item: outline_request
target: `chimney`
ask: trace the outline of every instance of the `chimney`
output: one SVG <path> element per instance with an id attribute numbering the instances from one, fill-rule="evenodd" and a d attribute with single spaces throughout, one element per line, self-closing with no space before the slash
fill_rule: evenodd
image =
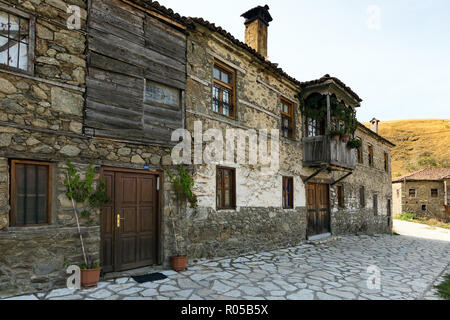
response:
<path id="1" fill-rule="evenodd" d="M 370 122 L 371 126 L 371 130 L 374 132 L 378 134 L 379 132 L 379 125 L 380 121 L 375 118 L 373 118 Z"/>
<path id="2" fill-rule="evenodd" d="M 268 35 L 268 29 L 269 23 L 273 20 L 269 12 L 269 6 L 265 5 L 264 7 L 260 6 L 254 8 L 240 15 L 246 19 L 245 22 L 246 29 L 245 34 L 245 40 L 246 44 L 255 50 L 261 55 L 267 59 L 268 55 L 267 45 Z"/>

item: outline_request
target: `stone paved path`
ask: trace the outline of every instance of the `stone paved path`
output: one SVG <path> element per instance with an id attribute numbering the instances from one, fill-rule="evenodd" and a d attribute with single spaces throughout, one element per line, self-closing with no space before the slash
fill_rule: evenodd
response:
<path id="1" fill-rule="evenodd" d="M 400 300 L 423 299 L 437 299 L 431 285 L 446 271 L 450 272 L 450 242 L 408 237 L 383 235 L 371 237 L 367 236 L 351 236 L 341 237 L 329 243 L 317 245 L 307 244 L 292 248 L 250 255 L 238 258 L 209 261 L 202 261 L 181 273 L 170 271 L 164 272 L 169 278 L 161 281 L 138 284 L 128 277 L 98 283 L 98 288 L 88 290 L 76 291 L 65 289 L 54 290 L 49 293 L 18 297 L 13 299 L 96 299 L 125 300 L 163 300 L 174 299 L 181 300 L 224 299 L 251 300 L 255 299 L 284 300 L 289 299 L 293 300 L 386 299 Z M 381 289 L 369 289 L 367 283 L 369 275 L 367 271 L 369 266 L 376 266 L 381 271 Z"/>
<path id="2" fill-rule="evenodd" d="M 396 231 L 398 233 L 405 236 L 412 236 L 420 238 L 436 240 L 440 240 L 450 242 L 450 230 L 442 228 L 435 227 L 422 224 L 404 221 L 398 220 L 394 220 L 394 228 Z"/>

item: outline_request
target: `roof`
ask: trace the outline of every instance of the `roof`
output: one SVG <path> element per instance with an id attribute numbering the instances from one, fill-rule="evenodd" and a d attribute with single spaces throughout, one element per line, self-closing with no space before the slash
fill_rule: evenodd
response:
<path id="1" fill-rule="evenodd" d="M 347 86 L 339 79 L 335 77 L 333 77 L 328 74 L 325 75 L 319 79 L 305 82 L 302 82 L 300 86 L 301 86 L 302 89 L 306 88 L 310 86 L 326 83 L 324 82 L 331 80 L 338 84 L 341 87 L 354 98 L 359 102 L 363 101 L 351 88 Z"/>
<path id="2" fill-rule="evenodd" d="M 363 100 L 349 87 L 339 79 L 328 74 L 319 79 L 310 81 L 302 82 L 287 74 L 283 69 L 278 67 L 278 64 L 271 62 L 245 43 L 237 39 L 231 34 L 222 28 L 202 18 L 186 17 L 180 15 L 172 10 L 160 5 L 158 1 L 144 0 L 130 0 L 133 2 L 149 9 L 155 10 L 169 18 L 170 18 L 187 26 L 195 27 L 195 23 L 205 27 L 214 32 L 218 33 L 237 46 L 245 50 L 254 56 L 264 65 L 270 70 L 290 81 L 303 89 L 313 85 L 321 84 L 327 81 L 331 80 L 335 82 L 354 98 L 360 102 Z M 249 10 L 248 13 L 259 7 Z"/>
<path id="3" fill-rule="evenodd" d="M 381 140 L 386 143 L 391 145 L 393 147 L 397 146 L 396 145 L 387 139 L 381 136 L 363 124 L 359 122 L 358 123 L 359 128 L 363 130 Z"/>
<path id="4" fill-rule="evenodd" d="M 450 177 L 450 168 L 433 168 L 429 169 L 425 169 L 393 179 L 393 182 L 402 182 L 406 180 L 407 181 L 442 181 L 445 179 L 449 179 Z"/>

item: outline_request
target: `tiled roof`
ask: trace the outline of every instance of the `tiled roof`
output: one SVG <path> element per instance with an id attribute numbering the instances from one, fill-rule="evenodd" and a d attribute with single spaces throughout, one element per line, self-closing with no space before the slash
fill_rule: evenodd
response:
<path id="1" fill-rule="evenodd" d="M 406 178 L 406 181 L 442 181 L 442 180 L 450 178 L 450 168 L 436 168 L 432 169 L 425 169 L 393 179 L 393 182 L 401 182 L 405 180 Z"/>
<path id="2" fill-rule="evenodd" d="M 239 40 L 221 27 L 201 18 L 185 17 L 180 15 L 172 10 L 160 5 L 157 1 L 143 0 L 131 0 L 136 3 L 152 9 L 187 26 L 194 26 L 194 23 L 204 26 L 212 31 L 220 34 L 239 47 L 247 51 L 256 57 L 261 63 L 265 65 L 271 70 L 302 88 L 305 88 L 312 85 L 321 84 L 329 80 L 331 80 L 335 82 L 350 94 L 355 99 L 360 102 L 363 100 L 349 87 L 345 85 L 342 81 L 335 77 L 332 77 L 328 74 L 319 79 L 305 82 L 302 82 L 290 76 L 281 68 L 279 68 L 277 64 L 271 62 L 245 43 Z"/>

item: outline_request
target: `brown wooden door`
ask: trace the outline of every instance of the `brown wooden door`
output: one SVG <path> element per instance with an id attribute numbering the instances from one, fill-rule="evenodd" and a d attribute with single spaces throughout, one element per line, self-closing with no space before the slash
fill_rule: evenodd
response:
<path id="1" fill-rule="evenodd" d="M 307 205 L 307 235 L 310 236 L 318 235 L 328 233 L 331 231 L 330 226 L 331 222 L 330 221 L 329 194 L 329 189 L 328 185 L 324 184 L 313 184 L 311 183 L 306 185 Z"/>
<path id="2" fill-rule="evenodd" d="M 157 181 L 157 175 L 129 172 L 123 172 L 105 171 L 103 175 L 106 181 L 107 194 L 113 201 L 103 209 L 102 220 L 102 263 L 104 272 L 123 271 L 157 264 L 157 207 L 158 199 L 156 187 Z"/>

